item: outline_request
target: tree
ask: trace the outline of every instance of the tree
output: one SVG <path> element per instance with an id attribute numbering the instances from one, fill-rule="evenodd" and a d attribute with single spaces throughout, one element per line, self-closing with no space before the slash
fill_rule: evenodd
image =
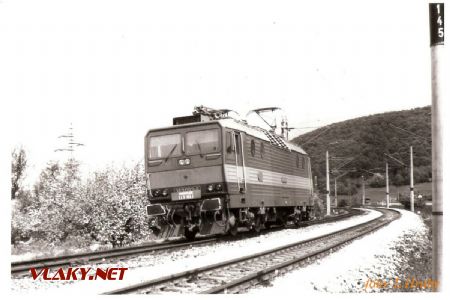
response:
<path id="1" fill-rule="evenodd" d="M 88 225 L 89 230 L 93 238 L 99 242 L 109 242 L 114 245 L 129 243 L 149 235 L 148 225 L 146 225 L 147 218 L 145 209 L 146 201 L 145 174 L 142 163 L 137 165 L 133 168 L 128 168 L 124 167 L 117 169 L 109 168 L 105 170 L 95 172 L 94 177 L 86 182 L 86 194 L 84 198 L 91 200 L 87 204 L 92 205 L 92 211 L 89 218 Z"/>
<path id="2" fill-rule="evenodd" d="M 114 246 L 128 244 L 148 238 L 151 234 L 149 229 L 145 206 L 147 205 L 146 188 L 144 167 L 142 163 L 138 163 L 132 168 L 123 167 L 119 168 L 109 167 L 103 170 L 99 170 L 82 180 L 79 168 L 80 163 L 72 158 L 63 163 L 50 161 L 40 174 L 39 180 L 34 187 L 31 205 L 25 209 L 19 209 L 18 204 L 13 207 L 12 230 L 11 243 L 28 240 L 45 241 L 49 246 L 62 245 L 73 245 L 77 247 L 86 246 L 94 242 L 105 244 L 110 243 Z"/>
<path id="3" fill-rule="evenodd" d="M 57 243 L 65 241 L 68 236 L 73 236 L 83 234 L 83 226 L 80 222 L 92 208 L 87 208 L 85 212 L 81 208 L 83 202 L 81 181 L 79 177 L 79 164 L 75 159 L 70 159 L 62 165 L 58 162 L 49 162 L 46 168 L 41 172 L 37 188 L 35 205 L 36 217 L 37 222 L 35 226 L 37 235 L 41 237 L 50 243 Z"/>
<path id="4" fill-rule="evenodd" d="M 18 147 L 20 148 L 16 148 L 12 151 L 11 172 L 11 199 L 15 199 L 18 192 L 22 189 L 21 184 L 24 177 L 27 164 L 27 159 L 25 151 L 22 147 Z"/>
<path id="5" fill-rule="evenodd" d="M 394 176 L 392 184 L 396 186 L 400 186 L 405 184 L 406 182 L 405 178 L 401 172 L 399 172 L 401 171 L 397 172 Z"/>
<path id="6" fill-rule="evenodd" d="M 405 163 L 409 162 L 409 145 L 414 147 L 414 168 L 424 167 L 415 177 L 415 183 L 428 182 L 430 177 L 425 168 L 431 169 L 431 106 L 409 110 L 383 113 L 349 120 L 328 125 L 326 131 L 323 127 L 294 138 L 292 142 L 299 144 L 311 156 L 311 163 L 312 173 L 318 177 L 318 187 L 322 192 L 325 188 L 325 163 L 325 152 L 329 150 L 330 156 L 341 157 L 352 157 L 356 159 L 345 167 L 357 168 L 357 171 L 349 173 L 347 177 L 355 179 L 367 174 L 365 170 L 384 173 L 385 157 L 384 153 L 390 153 Z M 406 170 L 401 172 L 397 179 L 399 184 L 403 180 L 407 185 L 409 177 Z M 375 178 L 370 186 L 384 186 L 383 181 Z M 413 134 L 406 133 L 411 131 Z M 333 161 L 331 163 L 333 169 Z"/>

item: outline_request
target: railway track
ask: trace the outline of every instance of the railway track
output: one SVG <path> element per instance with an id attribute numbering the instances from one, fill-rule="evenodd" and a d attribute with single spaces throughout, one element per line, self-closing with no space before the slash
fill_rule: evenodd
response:
<path id="1" fill-rule="evenodd" d="M 307 264 L 313 259 L 321 257 L 338 248 L 360 237 L 376 230 L 388 224 L 399 217 L 400 213 L 394 210 L 380 209 L 384 214 L 373 220 L 331 233 L 318 237 L 280 247 L 259 253 L 179 273 L 159 278 L 105 293 L 106 294 L 117 294 L 142 293 L 146 294 L 155 293 L 236 293 L 242 292 L 254 286 L 267 281 L 294 268 Z"/>
<path id="2" fill-rule="evenodd" d="M 69 266 L 93 263 L 113 259 L 117 259 L 159 251 L 173 250 L 181 248 L 206 244 L 218 240 L 217 236 L 212 238 L 203 238 L 198 240 L 187 242 L 184 240 L 173 242 L 166 242 L 159 244 L 152 244 L 110 249 L 92 252 L 86 252 L 75 254 L 53 257 L 40 258 L 26 261 L 12 262 L 11 265 L 11 274 L 16 275 L 27 273 L 29 273 L 30 268 L 56 267 Z"/>
<path id="3" fill-rule="evenodd" d="M 176 250 L 181 248 L 185 248 L 193 246 L 199 246 L 218 241 L 219 237 L 205 237 L 189 242 L 184 240 L 174 241 L 157 244 L 152 244 L 110 249 L 92 252 L 86 252 L 61 256 L 39 258 L 25 261 L 11 262 L 11 274 L 17 276 L 29 274 L 31 268 L 41 268 L 46 267 L 51 268 L 96 263 L 114 259 L 128 258 L 133 256 L 146 254 L 155 252 Z M 328 218 L 304 222 L 301 226 L 306 226 L 340 220 L 363 213 L 359 210 L 351 210 L 350 212 Z M 222 240 L 229 241 L 248 237 L 254 235 L 254 233 L 248 232 L 243 232 L 235 237 L 228 237 L 222 238 Z M 270 232 L 272 230 L 266 230 L 262 234 Z M 273 229 L 278 230 L 283 229 L 279 227 Z"/>

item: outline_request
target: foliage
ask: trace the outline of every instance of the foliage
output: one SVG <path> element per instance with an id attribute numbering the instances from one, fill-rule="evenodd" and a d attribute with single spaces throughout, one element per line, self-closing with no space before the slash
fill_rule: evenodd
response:
<path id="1" fill-rule="evenodd" d="M 15 199 L 18 193 L 21 189 L 21 183 L 24 177 L 27 164 L 27 157 L 24 149 L 21 146 L 20 148 L 16 148 L 12 151 L 11 170 L 11 199 Z"/>
<path id="2" fill-rule="evenodd" d="M 425 206 L 426 202 L 431 200 L 431 196 L 429 200 L 427 196 L 418 197 L 418 193 L 416 193 L 414 199 L 414 207 L 417 208 L 422 208 Z M 408 193 L 402 193 L 404 194 L 399 194 L 399 198 L 398 200 L 405 208 L 409 210 L 411 205 L 410 194 Z"/>
<path id="3" fill-rule="evenodd" d="M 395 157 L 407 166 L 403 166 L 394 160 L 389 160 L 391 182 L 396 185 L 409 184 L 410 145 L 414 148 L 414 178 L 417 183 L 429 181 L 431 177 L 431 110 L 430 105 L 422 108 L 378 114 L 349 120 L 329 125 L 296 137 L 292 141 L 302 147 L 311 157 L 313 175 L 317 175 L 319 189 L 324 192 L 325 186 L 325 152 L 328 150 L 331 157 L 354 157 L 353 161 L 344 167 L 348 169 L 356 169 L 345 176 L 356 182 L 363 174 L 367 179 L 371 187 L 380 187 L 386 185 L 384 176 L 386 158 L 385 153 Z M 336 162 L 331 159 L 330 166 L 331 171 L 336 166 Z"/>
<path id="4" fill-rule="evenodd" d="M 112 167 L 91 174 L 86 181 L 82 181 L 79 176 L 79 163 L 72 159 L 61 165 L 59 162 L 49 162 L 40 175 L 39 181 L 32 192 L 28 192 L 27 196 L 32 198 L 31 204 L 27 206 L 19 205 L 19 201 L 13 207 L 12 230 L 12 243 L 32 239 L 40 241 L 45 241 L 51 246 L 76 241 L 78 247 L 85 246 L 95 243 L 118 245 L 130 243 L 147 238 L 150 233 L 146 224 L 145 211 L 146 198 L 145 181 L 143 167 L 140 163 L 133 168 L 124 167 L 116 169 Z"/>
<path id="5" fill-rule="evenodd" d="M 94 174 L 94 178 L 89 180 L 86 185 L 85 198 L 96 204 L 92 209 L 88 223 L 92 237 L 97 241 L 106 242 L 110 241 L 114 245 L 131 242 L 149 235 L 145 211 L 146 198 L 145 177 L 142 165 L 137 165 L 132 169 L 122 168 L 118 170 L 110 168 Z"/>
<path id="6" fill-rule="evenodd" d="M 347 200 L 345 199 L 340 199 L 338 205 L 338 207 L 344 207 L 348 206 Z"/>
<path id="7" fill-rule="evenodd" d="M 325 205 L 325 201 L 322 197 L 321 199 L 318 194 L 314 193 L 312 197 L 312 199 L 314 204 L 314 208 L 315 216 L 317 217 L 324 216 L 326 212 Z"/>

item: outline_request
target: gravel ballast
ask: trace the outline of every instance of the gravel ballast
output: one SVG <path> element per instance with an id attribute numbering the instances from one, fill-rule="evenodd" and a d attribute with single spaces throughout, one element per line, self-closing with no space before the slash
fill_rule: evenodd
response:
<path id="1" fill-rule="evenodd" d="M 374 219 L 382 214 L 378 211 L 365 210 L 366 214 L 326 224 L 313 225 L 308 227 L 271 232 L 263 235 L 234 241 L 226 241 L 165 253 L 159 253 L 152 255 L 144 255 L 113 263 L 107 263 L 93 266 L 102 268 L 113 267 L 123 267 L 128 268 L 123 281 L 53 281 L 33 280 L 29 277 L 12 280 L 12 291 L 22 293 L 26 292 L 65 293 L 75 292 L 79 294 L 97 294 L 128 285 L 222 261 L 262 251 L 329 233 Z M 308 279 L 306 283 L 302 277 L 289 279 L 290 273 L 275 280 L 272 287 L 257 289 L 251 292 L 257 293 L 274 292 L 278 289 L 278 285 L 292 285 L 296 289 L 301 285 L 308 290 L 335 291 L 350 291 L 357 282 L 372 276 L 371 270 L 379 268 L 387 270 L 387 263 L 379 263 L 395 256 L 391 246 L 380 246 L 390 238 L 393 243 L 405 230 L 414 228 L 415 232 L 421 231 L 421 227 L 416 215 L 412 214 L 404 214 L 401 219 L 378 231 L 386 231 L 391 233 L 378 236 L 379 241 L 373 241 L 375 233 L 356 241 L 348 246 L 331 255 L 333 257 L 351 247 L 357 252 L 371 253 L 378 248 L 385 249 L 377 255 L 385 255 L 386 258 L 371 258 L 369 261 L 367 256 L 358 257 L 353 254 L 344 258 L 334 258 L 340 265 L 329 266 L 326 261 L 330 257 L 325 257 L 319 262 L 302 269 L 292 272 L 298 276 L 306 276 L 301 274 L 306 272 Z M 359 275 L 345 277 L 346 273 L 354 272 L 357 264 Z M 357 247 L 352 246 L 366 239 L 370 239 Z M 351 271 L 339 272 L 344 266 Z M 392 267 L 388 274 L 394 274 L 396 269 Z M 314 271 L 313 267 L 324 269 Z M 405 223 L 411 223 L 409 227 Z M 403 221 L 405 216 L 407 221 Z"/>
<path id="2" fill-rule="evenodd" d="M 403 216 L 385 227 L 359 239 L 329 255 L 303 268 L 299 269 L 277 278 L 267 287 L 261 287 L 248 291 L 253 294 L 277 293 L 282 290 L 284 294 L 300 290 L 304 293 L 325 292 L 381 292 L 432 291 L 434 282 L 428 281 L 431 274 L 425 274 L 429 268 L 426 264 L 430 262 L 422 257 L 429 253 L 430 243 L 428 236 L 428 230 L 419 215 L 405 210 L 398 210 Z M 422 270 L 414 270 L 410 264 L 411 258 L 420 264 Z"/>

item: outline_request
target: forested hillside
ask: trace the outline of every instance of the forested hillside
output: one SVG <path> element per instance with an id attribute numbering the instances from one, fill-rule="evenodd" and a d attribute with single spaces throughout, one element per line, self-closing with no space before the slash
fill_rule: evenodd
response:
<path id="1" fill-rule="evenodd" d="M 339 172 L 334 171 L 331 178 L 349 171 L 340 181 L 346 191 L 350 189 L 353 194 L 361 176 L 366 176 L 370 187 L 385 186 L 384 176 L 386 159 L 385 153 L 389 155 L 388 162 L 390 166 L 390 173 L 391 183 L 395 185 L 409 184 L 410 146 L 413 146 L 414 156 L 414 176 L 416 182 L 425 182 L 431 180 L 431 106 L 408 110 L 390 112 L 362 117 L 332 124 L 296 137 L 292 141 L 304 148 L 307 153 L 311 156 L 313 175 L 317 175 L 319 188 L 323 190 L 325 181 L 325 152 L 329 150 L 330 160 L 330 170 L 335 169 L 353 158 L 354 160 L 340 168 Z"/>

